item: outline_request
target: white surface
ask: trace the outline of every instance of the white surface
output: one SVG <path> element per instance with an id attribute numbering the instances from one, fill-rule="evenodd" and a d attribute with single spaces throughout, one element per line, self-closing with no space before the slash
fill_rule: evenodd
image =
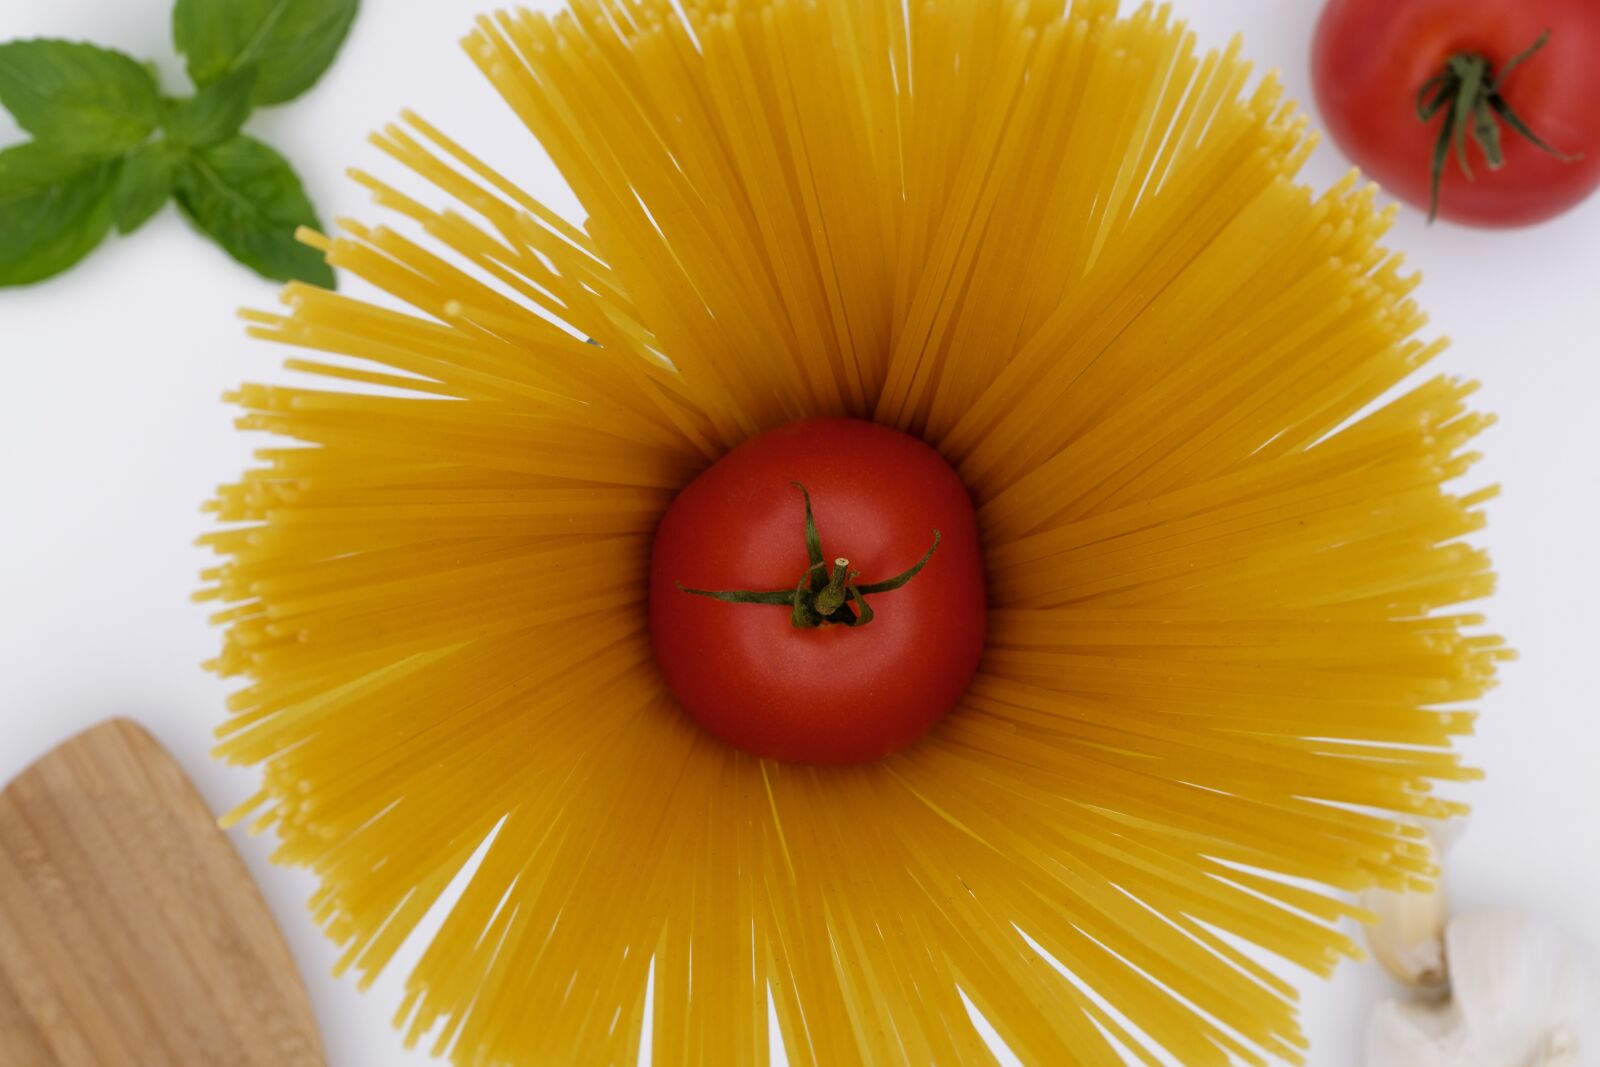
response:
<path id="1" fill-rule="evenodd" d="M 208 761 L 209 729 L 221 720 L 225 686 L 197 669 L 218 641 L 187 596 L 208 557 L 189 545 L 208 525 L 196 508 L 212 487 L 241 471 L 256 440 L 233 432 L 219 393 L 243 380 L 276 380 L 282 351 L 245 339 L 232 309 L 270 304 L 274 291 L 190 232 L 171 209 L 131 239 L 113 240 L 67 276 L 24 291 L 0 290 L 0 389 L 0 782 L 65 736 L 110 714 L 129 714 L 148 724 L 192 774 L 215 809 L 224 810 L 253 791 L 254 774 Z M 1597 479 L 1591 433 L 1600 378 L 1600 198 L 1553 224 L 1507 235 L 1424 225 L 1408 212 L 1390 237 L 1429 278 L 1420 295 L 1439 329 L 1457 339 L 1443 367 L 1485 380 L 1481 404 L 1503 420 L 1481 443 L 1489 457 L 1479 476 L 1506 485 L 1487 536 L 1503 578 L 1491 619 L 1521 650 L 1466 750 L 1491 778 L 1462 792 L 1478 810 L 1454 861 L 1453 886 L 1462 901 L 1524 901 L 1600 945 L 1600 853 L 1592 820 L 1600 803 L 1600 715 L 1593 678 L 1600 582 L 1595 549 Z M 405 105 L 414 106 L 554 203 L 564 205 L 552 172 L 455 44 L 484 0 L 368 0 L 345 52 L 324 82 L 299 102 L 255 117 L 249 129 L 283 149 L 300 169 L 325 218 L 374 215 L 361 190 L 340 176 L 348 163 L 395 173 L 362 138 Z M 333 1067 L 424 1063 L 389 1031 L 408 955 L 367 996 L 327 976 L 335 955 L 303 912 L 311 878 L 268 865 L 269 842 L 238 836 L 238 843 L 280 921 L 307 981 Z M 0 40 L 41 34 L 87 39 L 159 61 L 171 92 L 183 85 L 168 37 L 169 0 L 6 0 L 0 7 Z M 1174 5 L 1213 44 L 1237 28 L 1261 66 L 1279 66 L 1294 97 L 1309 101 L 1305 58 L 1316 5 L 1308 0 L 1180 0 Z M 1359 1035 L 1369 1004 L 1391 990 L 1372 967 L 1347 966 L 1333 984 L 1307 984 L 1304 1017 L 1314 1045 L 1312 1067 L 1348 1067 L 1359 1062 Z M 1313 160 L 1307 176 L 1321 187 L 1347 167 L 1327 146 Z M 0 144 L 18 133 L 0 113 Z"/>

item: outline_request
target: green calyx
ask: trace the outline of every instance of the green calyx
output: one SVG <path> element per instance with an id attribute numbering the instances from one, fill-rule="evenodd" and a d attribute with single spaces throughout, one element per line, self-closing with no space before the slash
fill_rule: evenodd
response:
<path id="1" fill-rule="evenodd" d="M 1437 218 L 1443 173 L 1452 149 L 1462 170 L 1469 180 L 1476 180 L 1467 157 L 1466 141 L 1469 134 L 1482 150 L 1491 170 L 1498 170 L 1504 165 L 1500 121 L 1543 151 L 1564 162 L 1572 162 L 1582 156 L 1569 156 L 1545 142 L 1516 114 L 1500 92 L 1510 73 L 1544 47 L 1551 35 L 1548 30 L 1496 73 L 1488 59 L 1472 52 L 1451 56 L 1443 70 L 1422 85 L 1416 97 L 1416 115 L 1425 124 L 1442 111 L 1445 116 L 1433 150 L 1429 221 Z"/>
<path id="2" fill-rule="evenodd" d="M 793 589 L 762 591 L 717 591 L 688 588 L 677 582 L 680 591 L 729 603 L 786 606 L 791 608 L 791 621 L 796 628 L 808 629 L 831 625 L 866 626 L 876 615 L 865 597 L 897 590 L 917 575 L 931 558 L 940 544 L 941 536 L 937 529 L 933 530 L 933 542 L 925 554 L 909 569 L 887 580 L 861 585 L 856 582 L 859 572 L 850 568 L 850 561 L 844 557 L 834 558 L 830 572 L 826 564 L 808 490 L 795 481 L 805 500 L 805 543 L 810 564 Z"/>

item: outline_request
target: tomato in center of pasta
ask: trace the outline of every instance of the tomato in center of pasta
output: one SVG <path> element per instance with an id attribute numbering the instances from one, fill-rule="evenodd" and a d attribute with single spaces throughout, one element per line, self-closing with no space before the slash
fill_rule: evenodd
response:
<path id="1" fill-rule="evenodd" d="M 769 430 L 741 444 L 691 482 L 668 508 L 654 537 L 650 578 L 650 627 L 654 651 L 665 681 L 684 711 L 717 737 L 756 756 L 788 761 L 830 764 L 870 761 L 903 748 L 931 729 L 960 700 L 982 656 L 986 624 L 985 580 L 974 508 L 958 475 L 933 449 L 915 437 L 862 420 L 817 417 Z"/>

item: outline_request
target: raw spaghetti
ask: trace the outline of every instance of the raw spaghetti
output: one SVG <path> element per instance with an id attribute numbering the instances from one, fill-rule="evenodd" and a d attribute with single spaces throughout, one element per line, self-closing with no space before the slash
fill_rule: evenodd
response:
<path id="1" fill-rule="evenodd" d="M 314 351 L 288 365 L 332 380 L 325 388 L 242 387 L 242 426 L 284 439 L 212 504 L 225 527 L 203 538 L 226 558 L 205 576 L 228 635 L 214 669 L 239 680 L 220 755 L 263 768 L 263 790 L 235 814 L 279 835 L 278 859 L 316 872 L 315 916 L 365 981 L 376 976 L 485 841 L 482 861 L 413 972 L 397 1024 L 461 1064 L 632 1063 L 648 1018 L 655 1064 L 767 1062 L 769 1003 L 792 1064 L 989 1062 L 963 994 L 1027 1063 L 1303 1063 L 1293 987 L 1239 948 L 1249 942 L 1320 975 L 1358 950 L 1338 923 L 1358 913 L 1339 890 L 1425 881 L 1434 874 L 1409 819 L 1459 813 L 1430 786 L 1474 777 L 1448 749 L 1507 652 L 1458 606 L 1492 590 L 1488 558 L 1468 541 L 1492 492 L 1446 489 L 1472 465 L 1470 385 L 1442 377 L 1395 389 L 1437 354 L 1398 258 L 1377 244 L 1391 217 L 1352 176 L 1318 197 L 1293 181 L 1312 141 L 1271 75 L 1252 84 L 1236 45 L 1204 56 L 1163 7 L 1122 18 L 1103 0 L 684 0 L 576 0 L 570 13 L 481 18 L 466 49 L 562 170 L 587 217 L 566 221 L 416 115 L 374 140 L 446 196 L 436 209 L 365 173 L 355 177 L 428 239 L 352 222 L 306 241 L 394 298 L 381 305 L 291 284 L 285 314 L 249 313 L 255 335 Z M 818 412 L 871 418 L 924 436 L 959 469 L 979 505 L 991 594 L 990 648 L 966 698 L 929 737 L 866 767 L 825 768 L 757 762 L 702 733 L 670 702 L 652 661 L 643 599 L 651 530 L 677 489 L 735 443 L 764 428 Z"/>

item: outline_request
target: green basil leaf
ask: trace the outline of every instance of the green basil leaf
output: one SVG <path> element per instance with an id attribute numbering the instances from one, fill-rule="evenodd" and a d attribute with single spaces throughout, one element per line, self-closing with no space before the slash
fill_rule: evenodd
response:
<path id="1" fill-rule="evenodd" d="M 16 41 L 0 45 L 0 101 L 12 114 L 20 126 L 57 152 L 95 158 L 113 158 L 142 142 L 158 126 L 161 110 L 159 89 L 150 71 L 124 54 L 87 44 L 41 39 Z"/>
<path id="2" fill-rule="evenodd" d="M 237 134 L 252 110 L 252 94 L 257 81 L 257 69 L 253 66 L 247 66 L 224 77 L 201 90 L 192 98 L 178 102 L 171 111 L 166 122 L 167 133 L 176 141 L 191 148 L 206 148 L 226 140 Z"/>
<path id="3" fill-rule="evenodd" d="M 174 37 L 178 50 L 185 55 L 190 76 L 197 86 L 205 87 L 253 63 L 260 73 L 252 97 L 257 106 L 287 102 L 312 86 L 331 63 L 346 36 L 357 11 L 358 0 L 177 0 L 173 16 Z"/>
<path id="4" fill-rule="evenodd" d="M 139 228 L 169 200 L 174 190 L 178 157 L 172 145 L 165 141 L 155 141 L 142 146 L 128 155 L 123 163 L 112 194 L 112 214 L 119 233 L 128 234 Z"/>
<path id="5" fill-rule="evenodd" d="M 110 190 L 118 165 L 74 156 L 35 141 L 0 150 L 0 286 L 26 285 L 55 275 L 79 261 L 103 239 L 111 225 Z"/>
<path id="6" fill-rule="evenodd" d="M 334 286 L 334 275 L 319 252 L 298 242 L 294 236 L 297 226 L 321 227 L 313 208 L 289 163 L 273 149 L 242 134 L 206 150 L 186 155 L 179 166 L 176 195 L 183 210 L 201 228 L 236 259 L 266 277 L 282 281 L 298 279 L 329 288 Z"/>

